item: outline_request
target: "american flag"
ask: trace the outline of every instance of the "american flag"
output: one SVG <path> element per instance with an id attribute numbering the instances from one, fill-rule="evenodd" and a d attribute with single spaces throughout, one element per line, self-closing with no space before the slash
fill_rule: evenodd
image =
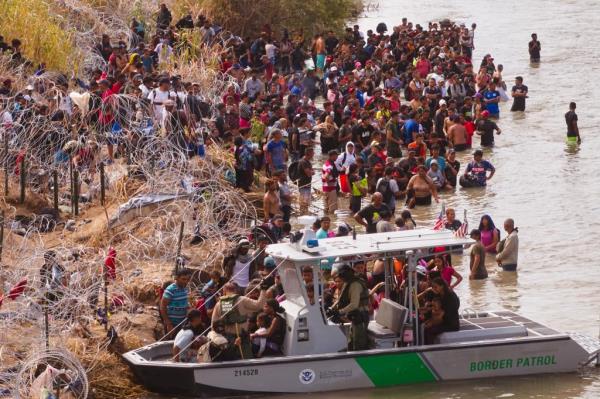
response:
<path id="1" fill-rule="evenodd" d="M 447 221 L 445 214 L 445 205 L 446 204 L 442 203 L 442 207 L 433 227 L 433 230 L 441 230 L 445 228 L 445 225 Z"/>
<path id="2" fill-rule="evenodd" d="M 465 209 L 464 214 L 463 222 L 461 225 L 454 233 L 454 237 L 460 238 L 464 238 L 467 234 L 468 230 L 468 227 L 467 212 Z"/>

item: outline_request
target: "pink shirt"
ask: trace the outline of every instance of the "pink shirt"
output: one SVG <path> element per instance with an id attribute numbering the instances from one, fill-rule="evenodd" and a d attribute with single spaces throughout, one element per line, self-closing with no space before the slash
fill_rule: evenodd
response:
<path id="1" fill-rule="evenodd" d="M 449 287 L 451 284 L 452 277 L 455 271 L 452 266 L 447 266 L 443 268 L 440 274 L 441 274 L 442 279 L 445 280 Z"/>

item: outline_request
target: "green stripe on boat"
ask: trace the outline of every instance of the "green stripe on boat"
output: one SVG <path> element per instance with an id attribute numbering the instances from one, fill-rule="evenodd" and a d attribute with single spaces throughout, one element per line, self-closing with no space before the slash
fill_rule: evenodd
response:
<path id="1" fill-rule="evenodd" d="M 414 353 L 405 353 L 403 354 L 390 354 L 375 356 L 357 357 L 355 360 L 376 387 L 381 387 L 404 384 L 435 381 L 436 379 L 434 375 L 418 354 Z"/>

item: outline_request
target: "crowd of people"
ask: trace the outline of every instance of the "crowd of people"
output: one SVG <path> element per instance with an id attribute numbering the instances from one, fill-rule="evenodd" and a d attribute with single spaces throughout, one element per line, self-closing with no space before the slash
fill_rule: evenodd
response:
<path id="1" fill-rule="evenodd" d="M 200 15 L 195 22 L 190 14 L 175 23 L 166 5 L 161 5 L 156 21 L 157 31 L 151 37 L 140 21 L 133 20 L 128 42 L 103 35 L 96 49 L 105 62 L 104 67 L 91 72 L 89 79 L 53 79 L 54 97 L 47 97 L 50 82 L 34 79 L 24 91 L 15 92 L 8 78 L 2 83 L 0 116 L 3 132 L 15 138 L 41 120 L 78 129 L 41 138 L 45 150 L 54 163 L 73 162 L 76 167 L 87 169 L 93 178 L 98 162 L 111 163 L 128 152 L 144 150 L 143 144 L 155 135 L 167 138 L 172 146 L 166 149 L 189 157 L 204 156 L 205 143 L 229 150 L 235 158 L 235 187 L 251 191 L 257 170 L 266 174 L 263 227 L 252 254 L 250 241 L 242 239 L 223 265 L 224 276 L 215 272 L 201 294 L 199 305 L 190 306 L 188 285 L 192 272 L 180 269 L 174 283 L 166 286 L 161 296 L 160 312 L 166 332 L 174 338 L 174 359 L 190 359 L 186 349 L 207 326 L 224 336 L 232 349 L 218 351 L 223 358 L 246 358 L 280 353 L 286 326 L 278 300 L 284 295 L 273 259 L 264 255 L 265 244 L 282 240 L 291 233 L 290 219 L 297 194 L 300 215 L 313 211 L 313 191 L 322 195 L 325 215 L 314 228 L 319 238 L 347 235 L 353 228 L 344 223 L 333 232 L 330 216 L 347 200 L 355 222 L 369 233 L 414 229 L 416 225 L 408 209 L 437 202 L 442 191 L 486 186 L 496 171 L 481 149 L 473 150 L 471 161 L 461 169 L 457 153 L 493 146 L 499 133 L 500 102 L 509 100 L 502 66 L 488 53 L 477 65 L 472 58 L 476 26 L 467 27 L 445 20 L 424 27 L 404 19 L 390 30 L 384 23 L 364 33 L 357 24 L 341 33 L 330 31 L 306 38 L 302 31 L 275 32 L 266 24 L 258 36 L 242 38 L 226 33 L 218 24 Z M 366 349 L 365 324 L 380 292 L 383 264 L 375 263 L 367 276 L 366 265 L 357 263 L 334 272 L 330 308 L 345 318 L 353 311 L 358 322 L 348 349 Z M 437 256 L 424 266 L 420 295 L 427 312 L 424 319 L 430 333 L 457 328 L 459 301 L 452 289 L 463 280 L 446 256 Z M 180 55 L 186 31 L 200 36 L 202 44 L 220 50 L 220 72 L 227 89 L 216 99 L 204 97 L 199 84 L 165 72 L 164 67 Z M 511 218 L 503 224 L 508 235 L 503 241 L 490 216 L 483 216 L 479 228 L 470 234 L 477 241 L 470 253 L 470 279 L 486 278 L 485 257 L 492 252 L 505 271 L 517 269 L 517 231 Z M 513 97 L 512 111 L 524 111 L 528 90 L 519 76 L 509 94 Z M 12 54 L 13 63 L 24 62 L 18 40 L 6 45 L 1 39 L 0 50 Z M 461 227 L 451 208 L 446 211 L 445 227 L 456 231 Z M 529 46 L 532 59 L 539 58 L 539 44 L 536 37 Z M 315 153 L 325 156 L 320 173 L 316 172 Z M 574 106 L 566 121 L 575 127 Z M 41 77 L 45 71 L 41 64 L 34 73 Z M 358 306 L 347 296 L 360 295 Z M 315 174 L 321 178 L 320 190 L 315 184 Z"/>

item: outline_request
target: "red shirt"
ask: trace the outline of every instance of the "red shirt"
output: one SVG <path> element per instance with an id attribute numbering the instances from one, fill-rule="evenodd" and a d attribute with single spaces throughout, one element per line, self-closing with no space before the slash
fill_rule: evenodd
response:
<path id="1" fill-rule="evenodd" d="M 465 130 L 466 128 L 467 134 L 466 143 L 468 147 L 472 147 L 472 138 L 474 134 L 475 130 L 475 124 L 471 121 L 466 121 L 464 124 Z"/>

